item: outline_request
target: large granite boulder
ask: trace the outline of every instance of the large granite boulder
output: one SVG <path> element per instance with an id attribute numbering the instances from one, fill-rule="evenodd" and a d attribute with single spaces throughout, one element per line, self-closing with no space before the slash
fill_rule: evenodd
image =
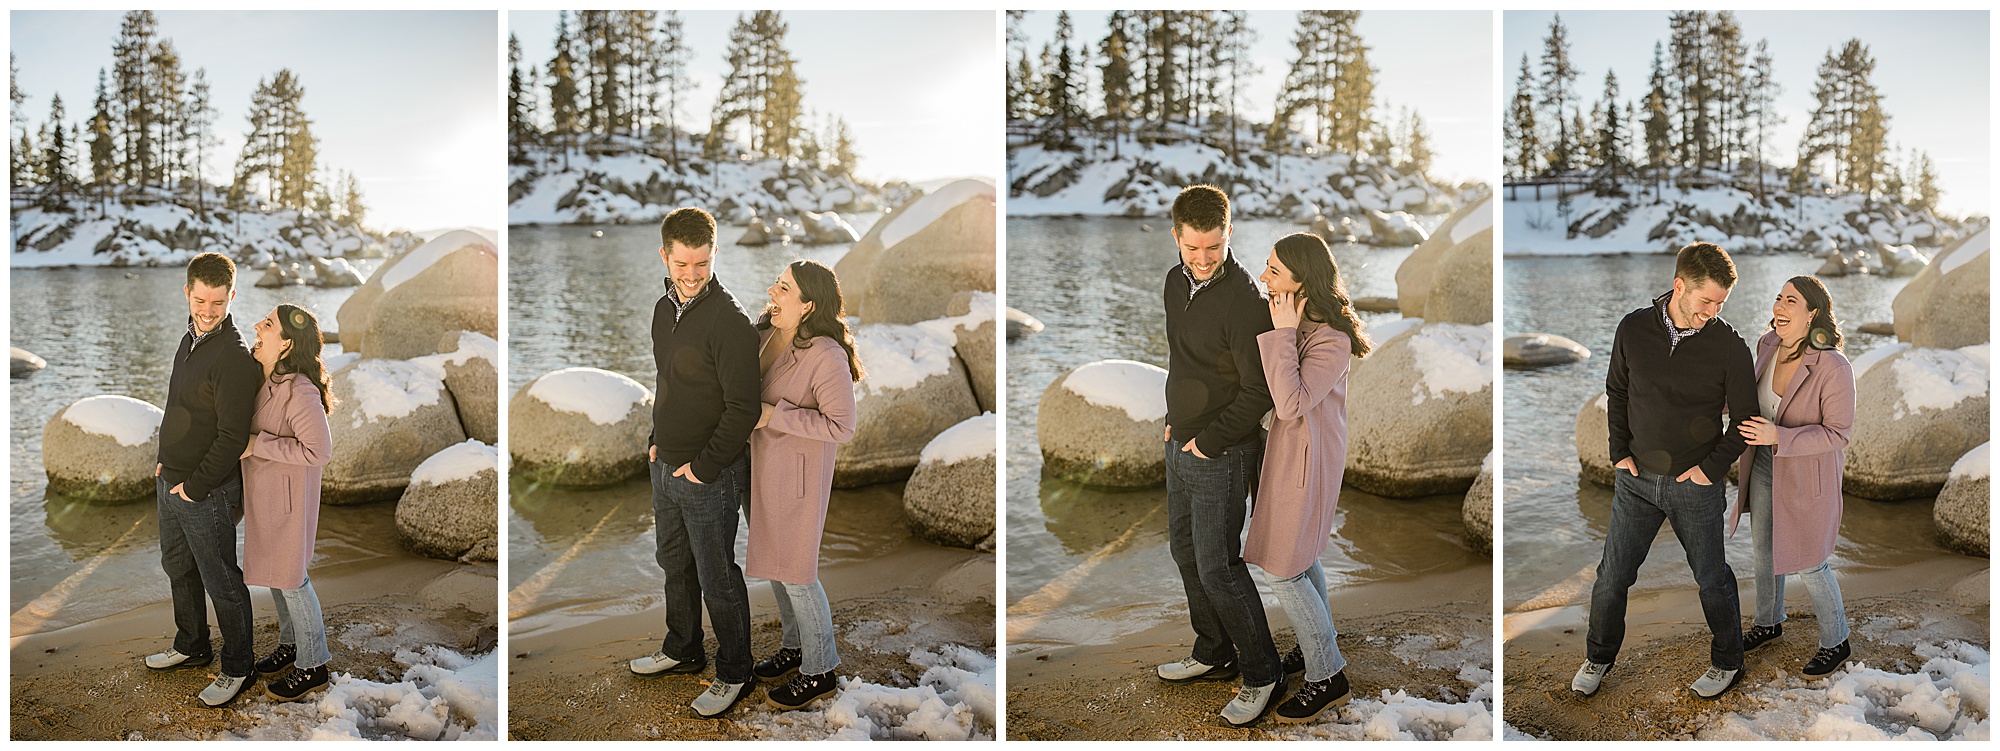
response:
<path id="1" fill-rule="evenodd" d="M 1466 531 L 1468 545 L 1481 554 L 1491 554 L 1493 538 L 1493 485 L 1495 481 L 1491 452 L 1482 462 L 1480 471 L 1462 503 L 1462 522 Z"/>
<path id="2" fill-rule="evenodd" d="M 382 282 L 380 296 L 375 300 L 358 347 L 351 343 L 342 346 L 370 358 L 404 359 L 432 354 L 444 334 L 461 330 L 478 332 L 492 338 L 498 337 L 498 248 L 477 234 L 455 230 L 408 253 L 394 267 L 386 267 L 369 283 Z M 357 329 L 342 322 L 341 329 L 349 334 Z M 443 242 L 453 237 L 461 241 L 455 244 Z"/>
<path id="3" fill-rule="evenodd" d="M 903 498 L 906 520 L 912 532 L 922 539 L 948 546 L 973 548 L 995 533 L 998 416 L 988 412 L 947 429 L 925 446 L 904 490 Z"/>
<path id="4" fill-rule="evenodd" d="M 1531 369 L 1579 362 L 1589 358 L 1591 354 L 1589 350 L 1573 340 L 1554 334 L 1537 333 L 1507 337 L 1503 343 L 1503 366 L 1510 369 Z"/>
<path id="5" fill-rule="evenodd" d="M 325 288 L 339 288 L 360 286 L 364 281 L 357 270 L 345 258 L 335 257 L 330 259 L 311 258 L 310 262 L 315 272 L 313 285 Z"/>
<path id="6" fill-rule="evenodd" d="M 1492 378 L 1493 336 L 1491 326 L 1428 322 L 1382 343 L 1369 356 L 1356 362 L 1349 375 L 1348 397 L 1350 433 L 1345 484 L 1379 496 L 1406 497 L 1465 492 L 1478 475 L 1483 458 L 1492 450 L 1493 384 Z"/>
<path id="7" fill-rule="evenodd" d="M 444 372 L 444 384 L 453 397 L 460 422 L 467 436 L 489 446 L 498 446 L 498 397 L 499 381 L 496 365 L 499 359 L 497 341 L 477 332 L 455 331 L 444 334 L 437 347 L 439 354 L 417 359 L 434 362 Z"/>
<path id="8" fill-rule="evenodd" d="M 1492 233 L 1490 229 L 1474 232 L 1472 223 L 1460 223 L 1446 236 L 1446 240 L 1463 235 L 1466 239 L 1462 242 L 1455 242 L 1437 257 L 1431 290 L 1426 297 L 1423 317 L 1428 321 L 1478 325 L 1492 322 L 1493 262 Z"/>
<path id="9" fill-rule="evenodd" d="M 1609 458 L 1608 433 L 1608 396 L 1601 392 L 1585 402 L 1579 411 L 1575 423 L 1574 445 L 1579 461 L 1580 473 L 1585 480 L 1606 487 L 1613 487 L 1615 479 L 1613 466 Z"/>
<path id="10" fill-rule="evenodd" d="M 1990 508 L 1991 504 L 1990 471 L 1990 442 L 1982 444 L 1958 460 L 1953 466 L 1949 476 L 1934 505 L 1933 517 L 1941 542 L 1948 548 L 1964 554 L 1985 557 L 1990 556 Z"/>
<path id="11" fill-rule="evenodd" d="M 1910 344 L 1920 348 L 1952 349 L 1989 342 L 1990 292 L 1990 265 L 1986 232 L 1982 230 L 1974 235 L 1975 239 L 1962 246 L 1936 267 L 1939 275 L 1921 299 L 1911 330 Z"/>
<path id="12" fill-rule="evenodd" d="M 993 294 L 984 292 L 961 292 L 953 297 L 947 310 L 948 317 L 925 322 L 919 325 L 954 339 L 954 352 L 966 366 L 979 409 L 990 412 L 998 409 L 996 383 L 997 357 L 994 310 L 997 301 Z"/>
<path id="13" fill-rule="evenodd" d="M 40 447 L 50 492 L 95 502 L 112 503 L 154 498 L 156 489 L 154 475 L 159 446 L 158 433 L 165 412 L 151 404 L 121 395 L 100 395 L 83 398 L 60 409 L 46 422 Z"/>
<path id="14" fill-rule="evenodd" d="M 570 486 L 597 486 L 613 484 L 646 471 L 648 439 L 653 429 L 654 395 L 646 387 L 623 375 L 598 369 L 577 367 L 559 370 L 540 376 L 516 392 L 509 404 L 508 450 L 513 461 L 511 472 L 542 482 Z"/>
<path id="15" fill-rule="evenodd" d="M 1947 264 L 1953 272 L 1973 254 L 1983 255 L 1990 243 L 1990 224 L 1946 246 L 1932 258 L 1931 263 L 1910 280 L 1892 301 L 1893 324 L 1897 338 L 1905 343 L 1914 341 L 1916 326 L 1924 304 L 1933 286 L 1937 285 L 1945 274 Z M 1951 260 L 1962 252 L 1966 255 L 1955 261 Z M 1988 315 L 1982 306 L 1980 316 Z"/>
<path id="16" fill-rule="evenodd" d="M 1387 212 L 1371 210 L 1367 212 L 1371 237 L 1367 242 L 1379 246 L 1408 246 L 1421 244 L 1427 239 L 1422 228 L 1410 214 L 1402 211 Z"/>
<path id="17" fill-rule="evenodd" d="M 954 352 L 955 340 L 921 326 L 871 324 L 858 327 L 854 333 L 857 353 L 869 373 L 856 386 L 856 429 L 854 439 L 839 448 L 836 459 L 834 485 L 846 488 L 904 479 L 917 465 L 924 446 L 944 430 L 980 413 L 964 366 Z"/>
<path id="18" fill-rule="evenodd" d="M 963 290 L 994 292 L 996 267 L 996 195 L 994 185 L 978 180 L 962 180 L 949 184 L 881 220 L 850 254 L 871 252 L 863 247 L 871 239 L 882 248 L 869 259 L 859 259 L 850 267 L 846 258 L 835 269 L 842 279 L 860 281 L 848 312 L 872 323 L 911 324 L 944 316 L 951 296 Z M 848 276 L 849 270 L 866 265 L 858 276 Z"/>
<path id="19" fill-rule="evenodd" d="M 1085 364 L 1057 378 L 1043 393 L 1037 410 L 1037 438 L 1043 459 L 1043 474 L 1091 486 L 1121 488 L 1152 487 L 1164 482 L 1165 385 L 1167 372 L 1155 365 L 1125 360 L 1109 360 Z"/>
<path id="20" fill-rule="evenodd" d="M 410 484 L 396 505 L 395 520 L 404 546 L 413 552 L 432 558 L 465 561 L 496 561 L 498 557 L 498 455 L 493 446 L 470 439 L 430 456 L 411 473 Z"/>
<path id="21" fill-rule="evenodd" d="M 1943 487 L 1955 461 L 1989 439 L 1990 384 L 1986 346 L 1982 345 L 1953 350 L 1923 349 L 1895 343 L 1855 360 L 1857 401 L 1856 414 L 1846 455 L 1843 489 L 1851 494 L 1880 501 L 1935 496 Z"/>
<path id="22" fill-rule="evenodd" d="M 1486 293 L 1490 308 L 1490 254 L 1492 246 L 1493 213 L 1490 194 L 1455 211 L 1397 268 L 1396 277 L 1398 305 L 1404 316 L 1435 320 L 1425 309 L 1437 281 L 1436 277 L 1441 262 L 1448 252 L 1462 245 L 1486 248 L 1489 256 L 1487 274 L 1488 288 Z"/>
<path id="23" fill-rule="evenodd" d="M 466 439 L 453 398 L 444 386 L 442 370 L 423 362 L 363 358 L 341 367 L 331 375 L 329 386 L 340 402 L 328 419 L 332 437 L 332 456 L 322 475 L 322 501 L 332 506 L 392 500 L 400 496 L 414 469 L 428 457 Z"/>

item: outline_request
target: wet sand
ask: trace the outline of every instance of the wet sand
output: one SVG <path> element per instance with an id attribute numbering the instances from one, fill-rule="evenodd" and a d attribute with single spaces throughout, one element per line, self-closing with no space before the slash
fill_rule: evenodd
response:
<path id="1" fill-rule="evenodd" d="M 641 677 L 629 672 L 628 661 L 656 652 L 664 635 L 663 613 L 654 606 L 638 612 L 593 619 L 570 619 L 510 639 L 508 702 L 509 740 L 742 740 L 768 737 L 772 725 L 809 723 L 808 713 L 829 703 L 826 698 L 797 713 L 772 714 L 762 705 L 764 691 L 776 685 L 759 685 L 722 719 L 700 719 L 686 705 L 713 680 L 713 664 L 700 675 Z M 890 555 L 821 568 L 821 579 L 831 602 L 842 677 L 884 686 L 910 686 L 924 670 L 909 661 L 912 649 L 937 650 L 950 643 L 992 654 L 996 644 L 995 561 L 993 554 L 915 543 L 900 545 Z M 753 657 L 767 656 L 779 648 L 780 626 L 768 585 L 754 581 L 750 587 Z M 712 661 L 716 643 L 711 631 L 704 646 Z"/>
<path id="2" fill-rule="evenodd" d="M 1364 737 L 1352 705 L 1311 725 L 1286 725 L 1267 718 L 1252 728 L 1231 728 L 1215 713 L 1235 695 L 1238 680 L 1172 685 L 1158 680 L 1153 667 L 1188 656 L 1193 636 L 1184 618 L 1103 644 L 1054 648 L 1016 654 L 1008 659 L 1008 740 L 1273 740 L 1296 734 L 1357 739 Z M 1458 677 L 1464 664 L 1491 669 L 1491 566 L 1475 565 L 1440 574 L 1394 579 L 1333 591 L 1331 605 L 1356 702 L 1400 690 L 1411 696 L 1443 702 L 1465 702 L 1472 687 Z M 1296 643 L 1280 607 L 1266 608 L 1281 653 Z M 1442 653 L 1455 655 L 1448 667 L 1421 658 Z"/>
<path id="3" fill-rule="evenodd" d="M 217 674 L 219 660 L 202 668 L 155 672 L 142 665 L 143 656 L 172 646 L 172 605 L 164 600 L 117 614 L 49 631 L 13 636 L 11 647 L 11 737 L 16 740 L 63 739 L 67 740 L 212 739 L 222 732 L 247 730 L 258 723 L 243 710 L 272 702 L 257 685 L 226 709 L 209 709 L 194 698 Z M 494 564 L 465 565 L 404 555 L 318 565 L 310 572 L 323 606 L 334 672 L 387 683 L 400 680 L 404 667 L 394 659 L 396 651 L 432 644 L 470 655 L 490 651 L 496 647 L 497 573 Z M 252 586 L 257 654 L 276 648 L 278 630 L 267 589 Z M 220 634 L 211 636 L 219 652 Z"/>
<path id="4" fill-rule="evenodd" d="M 1631 601 L 1626 640 L 1616 665 L 1593 698 L 1572 696 L 1567 687 L 1583 656 L 1588 604 L 1571 605 L 1518 612 L 1506 616 L 1504 720 L 1516 729 L 1542 738 L 1562 740 L 1687 740 L 1733 713 L 1755 713 L 1765 701 L 1759 687 L 1799 685 L 1808 680 L 1797 672 L 1817 647 L 1815 618 L 1802 586 L 1789 587 L 1784 636 L 1746 655 L 1746 671 L 1736 688 L 1714 701 L 1698 700 L 1686 688 L 1708 665 L 1709 637 L 1695 589 L 1691 586 L 1635 593 Z M 1989 560 L 1960 556 L 1937 556 L 1917 565 L 1841 573 L 1840 582 L 1850 626 L 1854 661 L 1897 671 L 1912 671 L 1925 662 L 1911 650 L 1917 643 L 1954 639 L 1988 647 Z M 1754 610 L 1753 587 L 1747 579 L 1738 579 L 1746 624 Z"/>

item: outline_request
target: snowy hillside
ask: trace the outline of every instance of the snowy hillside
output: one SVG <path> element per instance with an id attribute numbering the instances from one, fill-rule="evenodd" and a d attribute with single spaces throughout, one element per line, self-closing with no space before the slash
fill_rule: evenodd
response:
<path id="1" fill-rule="evenodd" d="M 738 152 L 735 159 L 702 160 L 691 144 L 678 167 L 661 157 L 635 149 L 611 154 L 572 153 L 566 161 L 547 152 L 530 152 L 529 163 L 509 165 L 509 224 L 614 224 L 654 222 L 679 206 L 704 206 L 726 224 L 742 225 L 754 215 L 765 219 L 797 217 L 807 212 L 837 211 L 846 214 L 881 210 L 908 198 L 914 191 L 903 183 L 876 189 L 843 175 L 834 175 L 795 160 L 750 159 Z"/>
<path id="2" fill-rule="evenodd" d="M 76 203 L 67 211 L 53 211 L 38 207 L 16 208 L 12 215 L 10 266 L 16 268 L 83 266 L 178 266 L 202 251 L 220 251 L 238 262 L 260 268 L 273 260 L 298 261 L 311 257 L 382 257 L 421 243 L 415 235 L 400 232 L 386 238 L 290 210 L 236 211 L 210 206 L 205 218 L 192 207 L 163 201 L 149 204 L 110 203 L 101 215 L 97 203 Z"/>

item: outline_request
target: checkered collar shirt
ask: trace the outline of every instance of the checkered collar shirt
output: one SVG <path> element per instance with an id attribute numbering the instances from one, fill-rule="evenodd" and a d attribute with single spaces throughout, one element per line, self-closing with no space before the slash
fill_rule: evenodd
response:
<path id="1" fill-rule="evenodd" d="M 676 323 L 684 315 L 684 311 L 696 301 L 706 296 L 714 284 L 712 276 L 709 283 L 703 286 L 702 290 L 692 298 L 683 301 L 676 286 L 671 278 L 666 279 L 666 285 L 669 291 L 668 296 L 674 307 Z"/>
<path id="2" fill-rule="evenodd" d="M 194 320 L 191 315 L 188 325 L 188 332 L 191 339 L 190 345 L 190 349 L 197 345 L 206 337 L 214 333 L 214 328 L 205 334 L 196 328 Z"/>
<path id="3" fill-rule="evenodd" d="M 1216 273 L 1206 280 L 1199 280 L 1193 275 L 1191 270 L 1185 262 L 1180 266 L 1190 285 L 1189 301 L 1204 288 L 1225 276 L 1231 259 L 1230 251 L 1226 251 L 1222 262 L 1218 264 Z"/>
<path id="4" fill-rule="evenodd" d="M 1672 292 L 1670 291 L 1655 299 L 1656 307 L 1661 311 L 1662 319 L 1670 338 L 1670 347 L 1676 347 L 1684 339 L 1702 331 L 1702 327 L 1683 329 L 1676 326 L 1671 317 L 1668 310 Z"/>

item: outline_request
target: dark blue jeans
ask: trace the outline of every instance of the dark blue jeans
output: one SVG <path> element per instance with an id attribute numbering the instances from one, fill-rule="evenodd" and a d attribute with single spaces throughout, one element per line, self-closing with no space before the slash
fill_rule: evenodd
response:
<path id="1" fill-rule="evenodd" d="M 1248 509 L 1246 501 L 1260 466 L 1263 441 L 1261 430 L 1250 440 L 1204 459 L 1182 451 L 1182 441 L 1165 441 L 1165 468 L 1169 518 L 1170 548 L 1186 593 L 1190 620 L 1196 635 L 1192 656 L 1210 666 L 1236 659 L 1245 685 L 1262 687 L 1282 678 L 1278 657 L 1258 591 L 1241 554 L 1241 540 Z M 1217 450 L 1204 446 L 1204 454 Z"/>
<path id="2" fill-rule="evenodd" d="M 728 683 L 749 683 L 752 679 L 749 607 L 744 575 L 734 556 L 740 511 L 749 495 L 748 449 L 710 483 L 697 483 L 671 475 L 678 466 L 651 461 L 652 501 L 656 524 L 656 560 L 665 573 L 664 606 L 667 631 L 661 650 L 669 657 L 680 661 L 699 660 L 704 656 L 702 610 L 705 602 L 718 643 L 715 678 Z"/>
<path id="3" fill-rule="evenodd" d="M 156 478 L 156 504 L 158 513 L 162 567 L 169 581 L 176 628 L 174 649 L 188 655 L 212 654 L 206 600 L 213 603 L 223 638 L 221 674 L 233 677 L 249 676 L 253 667 L 252 612 L 250 599 L 237 558 L 237 525 L 243 513 L 243 487 L 239 476 L 214 489 L 207 498 L 190 502 L 170 493 L 171 487 L 163 478 Z"/>
<path id="4" fill-rule="evenodd" d="M 1737 582 L 1724 553 L 1725 485 L 1720 479 L 1707 487 L 1641 470 L 1637 478 L 1622 470 L 1613 470 L 1616 477 L 1610 524 L 1592 595 L 1587 645 L 1588 660 L 1607 664 L 1614 660 L 1623 641 L 1629 592 L 1663 521 L 1670 523 L 1688 559 L 1708 627 L 1712 634 L 1711 667 L 1729 670 L 1741 669 L 1744 663 Z"/>

